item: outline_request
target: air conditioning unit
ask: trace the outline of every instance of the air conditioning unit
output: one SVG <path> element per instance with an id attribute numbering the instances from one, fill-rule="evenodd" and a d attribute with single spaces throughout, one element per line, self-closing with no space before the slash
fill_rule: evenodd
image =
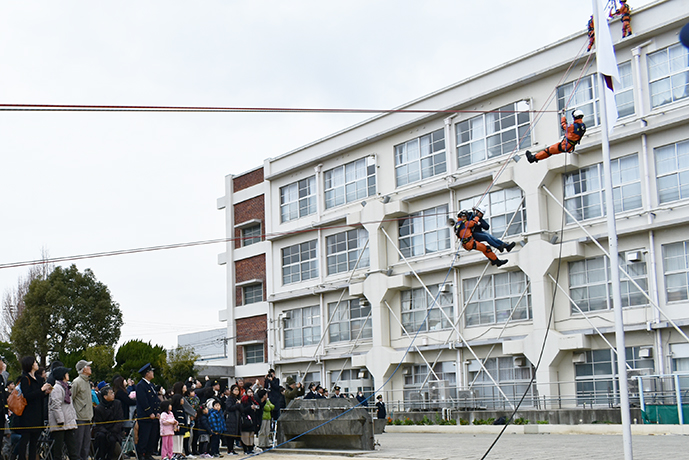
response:
<path id="1" fill-rule="evenodd" d="M 440 289 L 440 292 L 445 293 L 447 293 L 451 291 L 452 284 L 443 284 Z"/>
<path id="2" fill-rule="evenodd" d="M 639 358 L 647 359 L 652 357 L 652 348 L 648 347 L 644 348 L 641 348 L 639 351 Z"/>
<path id="3" fill-rule="evenodd" d="M 526 358 L 523 356 L 518 356 L 513 358 L 513 362 L 515 367 L 522 367 L 526 366 Z"/>
<path id="4" fill-rule="evenodd" d="M 363 298 L 359 300 L 359 305 L 363 307 L 369 306 L 370 305 L 369 301 L 365 298 Z"/>
<path id="5" fill-rule="evenodd" d="M 410 375 L 411 373 L 411 368 L 409 367 L 404 367 L 403 370 L 403 375 Z"/>
<path id="6" fill-rule="evenodd" d="M 291 319 L 291 313 L 290 311 L 286 311 L 283 313 L 283 317 L 286 321 L 287 320 Z"/>
<path id="7" fill-rule="evenodd" d="M 572 362 L 576 364 L 582 364 L 586 363 L 586 354 L 584 353 L 574 353 L 572 358 Z"/>
<path id="8" fill-rule="evenodd" d="M 626 253 L 626 258 L 628 262 L 640 262 L 643 260 L 643 256 L 642 251 L 631 251 Z"/>

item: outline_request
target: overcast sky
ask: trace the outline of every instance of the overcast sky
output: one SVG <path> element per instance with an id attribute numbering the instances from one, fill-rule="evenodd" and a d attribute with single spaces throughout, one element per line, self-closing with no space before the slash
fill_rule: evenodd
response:
<path id="1" fill-rule="evenodd" d="M 583 30 L 591 12 L 591 2 L 426 0 L 182 1 L 26 1 L 0 4 L 0 103 L 49 104 L 359 108 L 393 108 Z M 224 194 L 224 175 L 241 173 L 277 156 L 364 119 L 367 115 L 307 114 L 0 112 L 0 264 L 40 258 L 42 247 L 55 257 L 219 238 L 225 237 L 224 214 L 216 209 L 216 199 Z M 125 314 L 121 341 L 138 338 L 168 347 L 176 346 L 178 334 L 222 327 L 217 312 L 226 306 L 225 268 L 216 264 L 223 245 L 205 246 L 78 261 L 78 269 L 92 268 L 98 280 L 106 284 Z M 0 293 L 12 288 L 27 268 L 0 269 Z M 633 8 L 650 2 L 640 0 L 631 2 Z"/>

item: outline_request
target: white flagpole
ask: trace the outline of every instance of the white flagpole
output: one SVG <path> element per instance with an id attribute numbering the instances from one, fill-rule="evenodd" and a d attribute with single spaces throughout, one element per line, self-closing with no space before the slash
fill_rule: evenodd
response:
<path id="1" fill-rule="evenodd" d="M 624 454 L 625 460 L 633 460 L 632 445 L 629 394 L 626 365 L 626 354 L 623 317 L 621 301 L 620 276 L 618 261 L 618 244 L 616 228 L 609 145 L 609 137 L 605 91 L 606 93 L 606 85 L 600 72 L 597 72 L 597 80 L 599 93 L 603 160 L 604 170 L 604 179 L 609 247 L 613 306 L 614 312 L 617 355 L 617 367 Z M 596 38 L 600 37 L 599 30 L 604 21 L 607 27 L 607 21 L 605 17 L 599 17 L 599 0 L 593 0 L 594 21 Z"/>

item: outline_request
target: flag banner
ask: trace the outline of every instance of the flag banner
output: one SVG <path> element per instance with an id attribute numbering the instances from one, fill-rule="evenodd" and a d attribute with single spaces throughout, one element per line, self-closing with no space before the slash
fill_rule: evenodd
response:
<path id="1" fill-rule="evenodd" d="M 597 71 L 602 75 L 605 84 L 603 88 L 599 88 L 601 98 L 605 96 L 606 109 L 606 113 L 601 115 L 606 116 L 607 120 L 608 132 L 611 133 L 618 117 L 618 113 L 615 100 L 615 88 L 620 86 L 620 79 L 618 70 L 616 57 L 606 13 L 607 0 L 597 0 L 593 3 L 597 6 L 595 26 Z"/>

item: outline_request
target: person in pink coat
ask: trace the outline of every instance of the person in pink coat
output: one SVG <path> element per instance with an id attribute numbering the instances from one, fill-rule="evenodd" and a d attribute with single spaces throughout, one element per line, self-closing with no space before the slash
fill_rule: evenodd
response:
<path id="1" fill-rule="evenodd" d="M 174 433 L 178 428 L 178 423 L 171 409 L 171 405 L 170 401 L 166 400 L 160 403 L 160 424 L 161 446 L 161 456 L 163 460 L 169 460 L 173 458 L 173 437 Z"/>

